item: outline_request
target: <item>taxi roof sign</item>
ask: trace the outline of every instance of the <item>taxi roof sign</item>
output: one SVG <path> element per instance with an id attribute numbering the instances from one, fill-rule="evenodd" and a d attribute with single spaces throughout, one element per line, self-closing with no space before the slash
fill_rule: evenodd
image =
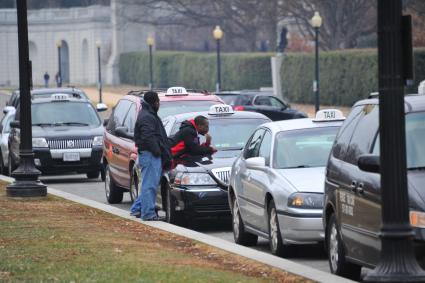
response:
<path id="1" fill-rule="evenodd" d="M 51 97 L 53 101 L 65 101 L 69 100 L 69 95 L 65 93 L 55 93 L 57 94 L 52 94 Z"/>
<path id="2" fill-rule="evenodd" d="M 230 105 L 220 104 L 215 104 L 217 105 L 212 105 L 209 110 L 208 114 L 211 115 L 218 115 L 233 114 L 235 113 L 233 109 Z"/>
<path id="3" fill-rule="evenodd" d="M 316 117 L 312 120 L 315 122 L 337 121 L 339 121 L 345 120 L 345 118 L 340 110 L 336 109 L 323 109 L 325 110 L 321 110 L 316 113 Z"/>
<path id="4" fill-rule="evenodd" d="M 166 94 L 167 96 L 171 96 L 188 95 L 186 88 L 182 87 L 170 87 L 169 89 L 168 87 Z"/>

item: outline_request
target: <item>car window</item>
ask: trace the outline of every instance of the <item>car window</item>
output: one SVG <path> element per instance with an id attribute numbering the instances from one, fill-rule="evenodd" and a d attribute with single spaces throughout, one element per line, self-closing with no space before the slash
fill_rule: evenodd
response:
<path id="1" fill-rule="evenodd" d="M 208 111 L 212 105 L 221 104 L 220 102 L 216 101 L 211 101 L 200 100 L 196 101 L 161 101 L 160 108 L 158 112 L 158 117 L 163 118 L 168 116 L 172 116 L 185 113 L 196 112 Z"/>
<path id="2" fill-rule="evenodd" d="M 264 133 L 264 129 L 258 129 L 252 136 L 245 148 L 244 157 L 246 159 L 254 157 L 258 157 L 259 153 L 259 150 L 262 138 Z"/>
<path id="3" fill-rule="evenodd" d="M 257 96 L 254 101 L 254 105 L 263 106 L 272 106 L 272 103 L 270 97 L 266 96 Z"/>
<path id="4" fill-rule="evenodd" d="M 113 131 L 116 127 L 121 126 L 122 126 L 125 117 L 128 112 L 130 106 L 131 106 L 132 102 L 128 100 L 124 99 L 121 99 L 115 107 L 112 113 L 107 126 L 106 129 L 108 131 Z"/>
<path id="5" fill-rule="evenodd" d="M 236 105 L 236 104 L 238 100 L 239 95 L 235 94 L 234 95 L 232 94 L 228 94 L 224 95 L 217 95 L 226 103 L 224 104 L 231 105 Z"/>
<path id="6" fill-rule="evenodd" d="M 236 104 L 237 105 L 242 105 L 240 106 L 248 105 L 252 105 L 252 101 L 254 96 L 252 95 L 239 95 L 239 98 Z"/>
<path id="7" fill-rule="evenodd" d="M 345 154 L 347 149 L 355 127 L 360 118 L 361 118 L 363 106 L 358 106 L 353 108 L 341 127 L 336 138 L 335 145 L 333 146 L 332 153 L 333 156 L 338 159 L 343 160 Z"/>
<path id="8" fill-rule="evenodd" d="M 270 132 L 266 130 L 263 138 L 261 144 L 259 151 L 259 156 L 265 158 L 266 163 L 267 167 L 270 163 L 270 159 L 271 147 L 272 137 Z"/>
<path id="9" fill-rule="evenodd" d="M 418 112 L 414 113 L 410 113 L 406 115 L 406 149 L 407 169 L 413 170 L 416 169 L 423 169 L 425 166 L 425 147 L 423 146 L 423 142 L 425 139 L 425 112 Z M 380 155 L 380 139 L 378 133 L 372 152 L 372 154 L 376 155 Z"/>
<path id="10" fill-rule="evenodd" d="M 280 132 L 276 136 L 274 151 L 274 167 L 280 169 L 298 168 L 317 167 L 327 166 L 326 165 L 329 155 L 339 127 L 322 127 L 318 128 L 314 128 L 295 130 Z"/>
<path id="11" fill-rule="evenodd" d="M 59 102 L 37 103 L 31 105 L 31 113 L 32 125 L 45 125 L 47 124 L 58 125 L 85 126 L 83 125 L 100 126 L 100 119 L 91 103 L 71 102 L 67 101 L 65 102 Z"/>
<path id="12" fill-rule="evenodd" d="M 133 103 L 132 103 L 125 119 L 123 125 L 128 128 L 129 132 L 131 133 L 135 132 L 134 131 L 136 116 L 136 105 Z"/>
<path id="13" fill-rule="evenodd" d="M 348 147 L 346 155 L 344 158 L 345 161 L 350 163 L 356 165 L 358 160 L 359 156 L 370 152 L 375 136 L 379 126 L 379 107 L 376 105 L 366 105 L 362 107 L 361 118 L 358 123 L 354 131 Z"/>
<path id="14" fill-rule="evenodd" d="M 269 97 L 271 103 L 273 107 L 282 108 L 286 108 L 287 106 L 285 104 L 275 97 Z"/>

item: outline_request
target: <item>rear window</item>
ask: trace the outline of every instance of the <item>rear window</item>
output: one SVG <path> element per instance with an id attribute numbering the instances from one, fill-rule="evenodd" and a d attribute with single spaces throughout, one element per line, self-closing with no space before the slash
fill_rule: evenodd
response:
<path id="1" fill-rule="evenodd" d="M 221 104 L 220 102 L 216 101 L 166 101 L 160 103 L 160 108 L 158 112 L 159 117 L 162 118 L 169 116 L 172 116 L 185 113 L 196 112 L 208 111 L 212 105 Z"/>

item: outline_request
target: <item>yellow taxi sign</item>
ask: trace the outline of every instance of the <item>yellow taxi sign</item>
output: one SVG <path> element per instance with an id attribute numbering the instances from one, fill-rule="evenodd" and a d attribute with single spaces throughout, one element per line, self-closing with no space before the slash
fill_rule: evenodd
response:
<path id="1" fill-rule="evenodd" d="M 212 105 L 209 110 L 208 114 L 211 115 L 217 115 L 230 114 L 234 114 L 234 110 L 233 109 L 230 105 L 220 104 L 215 104 L 217 105 Z"/>
<path id="2" fill-rule="evenodd" d="M 336 109 L 323 109 L 325 110 L 320 110 L 316 113 L 316 117 L 312 120 L 315 122 L 337 121 L 340 121 L 345 119 L 345 118 L 340 110 Z"/>
<path id="3" fill-rule="evenodd" d="M 167 96 L 171 96 L 176 95 L 176 96 L 181 95 L 186 95 L 188 94 L 186 89 L 183 87 L 170 87 L 169 89 L 168 87 L 166 94 Z"/>
<path id="4" fill-rule="evenodd" d="M 53 101 L 65 101 L 69 100 L 69 95 L 64 93 L 59 93 L 51 95 L 51 97 Z"/>

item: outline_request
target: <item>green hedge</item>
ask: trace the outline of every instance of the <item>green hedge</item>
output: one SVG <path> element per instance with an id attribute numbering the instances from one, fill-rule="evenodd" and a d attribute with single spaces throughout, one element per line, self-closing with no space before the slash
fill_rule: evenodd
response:
<path id="1" fill-rule="evenodd" d="M 352 105 L 355 101 L 367 97 L 369 93 L 378 90 L 377 69 L 377 57 L 376 50 L 350 50 L 334 52 L 320 52 L 320 104 L 337 105 Z M 154 52 L 154 87 L 167 87 L 175 85 L 180 85 L 190 88 L 196 88 L 214 90 L 216 77 L 216 53 L 172 52 Z M 271 86 L 271 80 L 270 53 L 224 53 L 222 57 L 222 89 L 230 90 L 247 89 L 257 89 L 264 86 Z M 314 78 L 314 54 L 289 53 L 284 58 L 281 73 L 283 90 L 285 98 L 291 102 L 314 103 L 314 94 L 312 90 L 312 82 Z M 145 86 L 149 84 L 149 58 L 146 52 L 124 53 L 120 59 L 120 78 L 122 83 Z M 425 78 L 425 49 L 416 49 L 415 54 L 415 82 L 407 91 L 416 92 L 418 83 Z"/>

